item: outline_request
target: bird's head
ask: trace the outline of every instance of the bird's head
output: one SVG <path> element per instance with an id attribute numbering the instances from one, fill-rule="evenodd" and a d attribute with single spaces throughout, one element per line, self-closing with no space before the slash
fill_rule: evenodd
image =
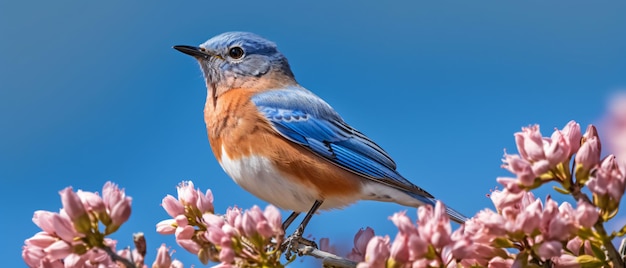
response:
<path id="1" fill-rule="evenodd" d="M 195 57 L 198 61 L 203 72 L 208 87 L 212 87 L 216 96 L 232 88 L 256 88 L 260 87 L 269 88 L 285 86 L 296 83 L 287 60 L 283 54 L 278 51 L 274 43 L 255 34 L 246 32 L 226 32 L 214 37 L 197 47 L 181 45 L 173 46 L 176 50 Z"/>

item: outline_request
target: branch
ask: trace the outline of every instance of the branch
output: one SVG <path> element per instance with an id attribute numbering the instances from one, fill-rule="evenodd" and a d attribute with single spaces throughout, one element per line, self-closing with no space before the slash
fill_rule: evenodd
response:
<path id="1" fill-rule="evenodd" d="M 121 263 L 127 268 L 136 268 L 136 267 L 133 263 L 126 259 L 120 256 L 116 253 L 113 251 L 112 251 L 110 247 L 105 246 L 101 248 L 110 256 L 113 261 L 116 261 Z"/>
<path id="2" fill-rule="evenodd" d="M 611 239 L 609 239 L 609 236 L 604 227 L 601 220 L 598 220 L 594 225 L 594 227 L 602 239 L 603 244 L 609 256 L 610 261 L 614 264 L 614 267 L 624 267 L 624 259 L 622 255 L 617 250 L 612 243 Z M 581 192 L 579 187 L 574 187 L 574 191 L 572 193 L 576 200 L 582 200 L 592 205 L 594 205 L 587 195 Z"/>
<path id="3" fill-rule="evenodd" d="M 331 268 L 355 268 L 357 265 L 357 263 L 347 259 L 338 256 L 328 252 L 322 251 L 311 246 L 307 246 L 305 245 L 299 244 L 297 250 L 298 254 L 303 255 L 307 255 L 312 256 L 319 259 L 322 259 L 324 267 Z"/>

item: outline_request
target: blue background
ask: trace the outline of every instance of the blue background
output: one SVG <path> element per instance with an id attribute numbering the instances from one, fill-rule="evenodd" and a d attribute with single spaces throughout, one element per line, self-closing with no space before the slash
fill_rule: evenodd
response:
<path id="1" fill-rule="evenodd" d="M 626 1 L 439 1 L 371 2 L 360 1 L 314 2 L 144 1 L 1 1 L 0 8 L 0 176 L 3 201 L 0 207 L 3 247 L 0 258 L 7 267 L 25 266 L 20 255 L 22 242 L 39 230 L 30 220 L 35 209 L 57 211 L 61 206 L 57 191 L 71 184 L 76 189 L 99 191 L 108 179 L 121 185 L 133 199 L 133 215 L 114 237 L 120 246 L 131 245 L 131 232 L 146 232 L 150 264 L 158 247 L 163 241 L 178 251 L 174 255 L 188 266 L 198 261 L 175 244 L 173 236 L 156 235 L 154 225 L 168 216 L 159 205 L 165 194 L 175 194 L 175 185 L 182 180 L 193 180 L 200 189 L 212 188 L 217 212 L 235 204 L 244 208 L 266 204 L 239 188 L 224 174 L 210 151 L 202 115 L 205 93 L 203 79 L 195 60 L 170 48 L 176 44 L 196 45 L 221 32 L 236 30 L 252 31 L 276 42 L 288 59 L 299 82 L 329 102 L 349 123 L 375 140 L 394 157 L 402 174 L 468 216 L 492 204 L 485 195 L 497 186 L 494 178 L 508 174 L 500 168 L 503 147 L 515 153 L 513 134 L 527 124 L 540 123 L 546 136 L 573 118 L 583 125 L 599 122 L 611 92 L 626 86 Z M 415 219 L 415 209 L 370 201 L 315 216 L 306 232 L 316 238 L 327 237 L 346 250 L 350 248 L 353 234 L 361 227 L 372 226 L 378 234 L 396 234 L 388 215 L 404 209 Z M 552 191 L 537 191 L 541 198 Z"/>

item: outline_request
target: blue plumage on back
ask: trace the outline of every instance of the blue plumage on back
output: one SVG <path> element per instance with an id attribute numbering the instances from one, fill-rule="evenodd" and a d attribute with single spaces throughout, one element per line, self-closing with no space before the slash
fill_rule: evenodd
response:
<path id="1" fill-rule="evenodd" d="M 385 151 L 366 136 L 348 125 L 334 110 L 331 106 L 309 91 L 300 87 L 289 87 L 289 88 L 273 90 L 253 95 L 252 100 L 260 112 L 271 122 L 273 127 L 282 135 L 293 142 L 305 146 L 317 154 L 345 169 L 372 180 L 415 194 L 417 198 L 425 203 L 435 204 L 432 196 L 403 177 L 396 170 L 396 164 Z"/>

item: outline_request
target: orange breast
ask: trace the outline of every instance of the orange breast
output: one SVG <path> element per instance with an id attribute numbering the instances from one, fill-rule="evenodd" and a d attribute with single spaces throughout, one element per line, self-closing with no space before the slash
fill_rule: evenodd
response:
<path id="1" fill-rule="evenodd" d="M 220 162 L 223 149 L 230 159 L 239 159 L 244 157 L 261 155 L 270 160 L 274 169 L 278 170 L 283 177 L 288 177 L 312 188 L 317 189 L 319 199 L 324 199 L 342 196 L 359 195 L 361 190 L 361 178 L 354 174 L 347 171 L 316 155 L 307 149 L 284 138 L 272 128 L 268 120 L 264 118 L 250 100 L 251 96 L 259 91 L 247 89 L 232 89 L 218 97 L 215 106 L 209 98 L 205 107 L 204 115 L 210 143 L 215 156 Z"/>

